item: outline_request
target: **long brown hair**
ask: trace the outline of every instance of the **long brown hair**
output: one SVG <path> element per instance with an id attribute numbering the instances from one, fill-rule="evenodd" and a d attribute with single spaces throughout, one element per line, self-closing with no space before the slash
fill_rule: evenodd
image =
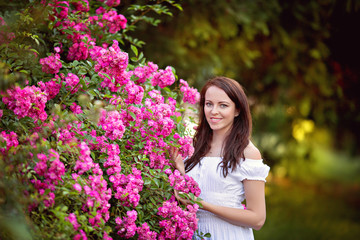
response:
<path id="1" fill-rule="evenodd" d="M 213 132 L 208 123 L 204 112 L 205 94 L 208 88 L 212 86 L 215 86 L 223 90 L 234 103 L 236 108 L 239 112 L 239 115 L 235 117 L 230 133 L 225 139 L 222 152 L 223 156 L 222 162 L 219 164 L 222 168 L 222 172 L 225 178 L 229 171 L 229 167 L 233 171 L 237 166 L 239 164 L 240 158 L 244 157 L 244 149 L 248 146 L 252 128 L 252 121 L 248 102 L 242 86 L 236 81 L 226 77 L 219 76 L 211 79 L 205 84 L 200 93 L 201 96 L 200 101 L 200 105 L 199 124 L 193 140 L 194 150 L 194 154 L 185 161 L 185 170 L 188 172 L 197 165 L 200 161 L 210 150 Z"/>

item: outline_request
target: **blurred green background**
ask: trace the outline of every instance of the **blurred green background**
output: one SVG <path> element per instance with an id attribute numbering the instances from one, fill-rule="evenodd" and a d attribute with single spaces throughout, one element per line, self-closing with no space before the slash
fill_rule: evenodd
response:
<path id="1" fill-rule="evenodd" d="M 360 2 L 356 0 L 311 0 L 307 1 L 269 0 L 182 0 L 183 11 L 174 13 L 173 17 L 163 18 L 161 23 L 157 28 L 144 25 L 136 33 L 136 37 L 145 41 L 144 51 L 147 58 L 162 67 L 169 65 L 175 67 L 178 75 L 200 89 L 206 80 L 215 75 L 224 75 L 238 80 L 245 88 L 250 101 L 254 124 L 253 140 L 260 149 L 267 164 L 272 166 L 266 189 L 267 211 L 267 221 L 261 230 L 255 232 L 256 239 L 357 239 L 360 235 L 360 152 L 358 147 L 360 142 L 360 114 L 359 110 L 360 96 L 360 59 L 360 36 L 358 27 L 360 23 Z M 121 3 L 128 4 L 129 0 Z"/>
<path id="2" fill-rule="evenodd" d="M 208 78 L 217 75 L 224 75 L 238 80 L 244 87 L 249 98 L 253 117 L 253 141 L 261 151 L 265 161 L 271 168 L 266 187 L 267 220 L 261 231 L 255 231 L 255 239 L 358 239 L 360 235 L 360 143 L 360 57 L 360 36 L 359 32 L 360 16 L 360 0 L 181 0 L 183 11 L 173 10 L 174 16 L 161 17 L 162 21 L 156 28 L 142 22 L 132 36 L 147 42 L 142 49 L 148 60 L 158 64 L 161 69 L 170 64 L 176 69 L 178 76 L 188 81 L 192 85 L 200 89 Z M 128 18 L 132 14 L 125 11 L 132 1 L 122 0 L 118 10 Z M 14 5 L 22 1 L 0 2 L 1 10 Z M 145 0 L 139 0 L 135 2 L 156 2 Z"/>

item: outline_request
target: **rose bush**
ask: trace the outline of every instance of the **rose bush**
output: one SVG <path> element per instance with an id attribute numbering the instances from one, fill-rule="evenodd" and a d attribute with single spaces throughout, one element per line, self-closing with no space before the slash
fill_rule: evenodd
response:
<path id="1" fill-rule="evenodd" d="M 183 158 L 192 154 L 191 137 L 186 135 L 182 103 L 186 102 L 194 104 L 199 100 L 199 93 L 176 75 L 172 66 L 161 69 L 154 63 L 147 61 L 139 50 L 143 43 L 129 34 L 136 29 L 136 24 L 143 21 L 156 25 L 159 21 L 146 15 L 150 12 L 171 14 L 169 6 L 181 7 L 172 0 L 151 2 L 141 5 L 131 4 L 124 10 L 118 1 L 105 0 L 93 1 L 84 0 L 78 1 L 30 1 L 29 5 L 12 15 L 8 12 L 1 17 L 0 60 L 1 73 L 0 132 L 0 234 L 6 238 L 13 238 L 78 239 L 191 239 L 197 228 L 196 212 L 199 206 L 192 199 L 200 194 L 197 183 L 187 176 L 183 177 L 172 167 L 168 151 L 171 146 L 179 148 Z M 174 189 L 187 193 L 193 205 L 183 206 L 174 198 Z M 18 219 L 26 226 L 20 233 L 7 225 L 4 221 Z M 11 16 L 17 16 L 16 22 L 11 22 Z"/>

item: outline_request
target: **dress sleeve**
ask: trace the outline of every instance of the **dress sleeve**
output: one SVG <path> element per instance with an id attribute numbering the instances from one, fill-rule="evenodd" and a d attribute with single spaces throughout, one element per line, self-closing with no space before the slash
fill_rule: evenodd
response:
<path id="1" fill-rule="evenodd" d="M 270 168 L 268 165 L 264 164 L 262 160 L 245 159 L 245 160 L 241 162 L 240 168 L 239 170 L 240 176 L 240 180 L 242 181 L 246 179 L 251 180 L 258 180 L 266 182 L 266 178 L 268 175 Z"/>

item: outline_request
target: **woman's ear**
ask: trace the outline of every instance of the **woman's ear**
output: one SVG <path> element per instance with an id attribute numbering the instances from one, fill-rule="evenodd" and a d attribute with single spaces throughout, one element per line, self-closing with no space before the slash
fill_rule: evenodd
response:
<path id="1" fill-rule="evenodd" d="M 240 111 L 238 110 L 236 110 L 235 113 L 235 117 L 239 116 Z"/>

